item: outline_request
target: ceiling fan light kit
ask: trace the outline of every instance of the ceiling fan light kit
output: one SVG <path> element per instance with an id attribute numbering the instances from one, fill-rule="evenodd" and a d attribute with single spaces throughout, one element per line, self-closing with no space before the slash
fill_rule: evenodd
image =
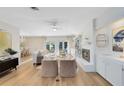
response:
<path id="1" fill-rule="evenodd" d="M 55 28 L 53 28 L 53 31 L 57 31 L 57 29 Z"/>

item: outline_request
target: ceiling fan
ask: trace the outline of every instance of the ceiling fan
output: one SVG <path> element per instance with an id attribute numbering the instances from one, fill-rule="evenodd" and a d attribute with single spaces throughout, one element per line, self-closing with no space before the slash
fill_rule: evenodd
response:
<path id="1" fill-rule="evenodd" d="M 56 30 L 62 29 L 60 26 L 61 21 L 60 23 L 58 20 L 54 19 L 52 20 L 44 21 L 47 23 L 52 27 L 50 28 L 54 31 L 58 31 Z"/>

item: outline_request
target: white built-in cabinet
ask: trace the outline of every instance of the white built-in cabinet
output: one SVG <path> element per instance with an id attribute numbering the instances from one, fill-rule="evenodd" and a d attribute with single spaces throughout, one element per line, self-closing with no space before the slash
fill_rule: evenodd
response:
<path id="1" fill-rule="evenodd" d="M 105 64 L 106 66 L 104 59 L 100 59 L 102 58 L 100 56 L 97 60 L 96 68 L 97 72 L 105 78 Z"/>
<path id="2" fill-rule="evenodd" d="M 116 86 L 124 85 L 124 67 L 123 69 L 124 65 L 124 62 L 122 62 L 111 57 L 108 57 L 101 56 L 97 57 L 96 67 L 96 71 L 103 77 L 113 85 L 118 85 Z"/>

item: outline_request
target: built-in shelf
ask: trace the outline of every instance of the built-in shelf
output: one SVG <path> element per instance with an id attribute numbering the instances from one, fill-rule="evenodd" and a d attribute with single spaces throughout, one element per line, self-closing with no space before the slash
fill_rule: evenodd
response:
<path id="1" fill-rule="evenodd" d="M 96 46 L 99 47 L 105 47 L 107 44 L 107 38 L 106 34 L 100 34 L 96 35 Z"/>

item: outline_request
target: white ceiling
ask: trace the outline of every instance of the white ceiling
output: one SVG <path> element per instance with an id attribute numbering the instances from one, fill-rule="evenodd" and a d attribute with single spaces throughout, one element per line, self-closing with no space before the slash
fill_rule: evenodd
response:
<path id="1" fill-rule="evenodd" d="M 20 30 L 20 34 L 24 35 L 44 36 L 49 36 L 72 35 L 77 34 L 81 32 L 83 27 L 87 21 L 87 20 L 91 20 L 94 18 L 96 18 L 104 13 L 111 8 L 91 8 L 93 7 L 87 8 L 82 7 L 78 8 L 64 7 L 63 8 L 53 7 L 41 7 L 39 11 L 34 11 L 27 7 L 23 7 L 3 8 L 1 6 L 0 11 L 0 20 L 6 22 L 15 26 L 19 28 Z M 58 31 L 52 31 L 51 27 L 52 26 L 45 21 L 51 21 L 53 20 L 58 20 L 58 23 L 60 24 L 57 25 L 59 29 L 56 30 Z"/>

